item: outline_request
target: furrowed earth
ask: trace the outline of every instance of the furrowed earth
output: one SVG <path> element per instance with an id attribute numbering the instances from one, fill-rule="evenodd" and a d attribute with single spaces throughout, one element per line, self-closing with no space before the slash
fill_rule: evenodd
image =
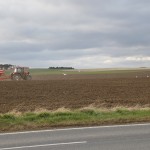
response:
<path id="1" fill-rule="evenodd" d="M 145 76 L 141 76 L 136 78 L 134 73 L 129 76 L 123 76 L 125 75 L 120 76 L 110 75 L 109 76 L 105 75 L 65 75 L 67 76 L 59 75 L 45 75 L 33 76 L 33 81 L 1 81 L 0 84 L 1 89 L 0 90 L 0 113 L 5 113 L 13 111 L 25 112 L 30 111 L 34 111 L 39 109 L 54 110 L 60 108 L 64 108 L 75 109 L 80 108 L 87 107 L 91 105 L 95 107 L 111 108 L 119 106 L 130 107 L 140 106 L 141 107 L 150 107 L 150 78 Z"/>

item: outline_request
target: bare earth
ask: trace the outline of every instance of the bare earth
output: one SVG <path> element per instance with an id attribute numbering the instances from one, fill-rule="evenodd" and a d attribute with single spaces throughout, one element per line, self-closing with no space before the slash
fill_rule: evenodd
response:
<path id="1" fill-rule="evenodd" d="M 22 112 L 33 111 L 42 108 L 42 109 L 55 110 L 62 107 L 69 108 L 79 108 L 86 107 L 92 105 L 98 107 L 105 107 L 107 108 L 119 106 L 125 106 L 132 107 L 137 106 L 146 107 L 150 107 L 150 78 L 143 77 L 139 78 L 132 77 L 124 78 L 123 77 L 111 78 L 109 77 L 103 78 L 98 75 L 69 75 L 65 76 L 57 75 L 51 75 L 47 76 L 35 76 L 32 81 L 21 81 L 17 82 L 13 81 L 4 81 L 0 82 L 0 88 L 1 86 L 0 95 L 0 113 L 6 113 L 14 110 Z"/>

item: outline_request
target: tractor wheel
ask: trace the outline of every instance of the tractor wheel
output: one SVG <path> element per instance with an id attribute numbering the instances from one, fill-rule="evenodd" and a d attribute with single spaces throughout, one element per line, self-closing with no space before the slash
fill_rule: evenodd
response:
<path id="1" fill-rule="evenodd" d="M 21 80 L 21 76 L 18 74 L 14 74 L 12 78 L 12 80 L 18 81 Z"/>
<path id="2" fill-rule="evenodd" d="M 27 75 L 25 79 L 26 80 L 31 80 L 32 78 L 32 76 L 31 75 Z"/>

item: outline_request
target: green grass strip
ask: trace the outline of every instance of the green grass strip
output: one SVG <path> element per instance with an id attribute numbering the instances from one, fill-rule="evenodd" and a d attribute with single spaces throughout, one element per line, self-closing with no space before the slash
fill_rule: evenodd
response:
<path id="1" fill-rule="evenodd" d="M 58 69 L 59 70 L 55 69 L 30 69 L 31 76 L 32 75 L 62 75 L 64 73 L 69 75 L 70 74 L 84 74 L 82 75 L 91 74 L 96 74 L 94 75 L 99 74 L 122 74 L 135 73 L 135 72 L 139 73 L 143 71 L 144 70 L 133 70 L 135 69 L 131 70 L 93 70 L 91 69 L 90 71 L 90 69 L 86 71 L 86 70 L 84 71 L 80 70 L 82 71 L 76 70 L 70 70 L 66 71 L 68 70 L 64 70 Z"/>
<path id="2" fill-rule="evenodd" d="M 104 111 L 88 109 L 79 110 L 62 112 L 52 112 L 32 113 L 25 113 L 20 115 L 10 114 L 1 114 L 0 117 L 0 132 L 9 131 L 32 130 L 35 129 L 41 129 L 55 127 L 76 126 L 100 125 L 107 124 L 116 124 L 139 122 L 150 122 L 150 109 L 137 110 L 119 109 L 108 111 Z"/>

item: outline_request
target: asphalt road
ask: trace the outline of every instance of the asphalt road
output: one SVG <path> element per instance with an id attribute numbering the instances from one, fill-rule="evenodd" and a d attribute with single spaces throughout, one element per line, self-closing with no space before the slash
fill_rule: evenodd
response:
<path id="1" fill-rule="evenodd" d="M 138 124 L 126 125 L 106 126 L 94 127 L 76 128 L 62 129 L 52 130 L 36 131 L 24 132 L 12 133 L 8 133 L 0 134 L 0 150 L 19 150 L 17 149 L 26 150 L 80 150 L 150 150 L 150 123 L 148 124 Z"/>

